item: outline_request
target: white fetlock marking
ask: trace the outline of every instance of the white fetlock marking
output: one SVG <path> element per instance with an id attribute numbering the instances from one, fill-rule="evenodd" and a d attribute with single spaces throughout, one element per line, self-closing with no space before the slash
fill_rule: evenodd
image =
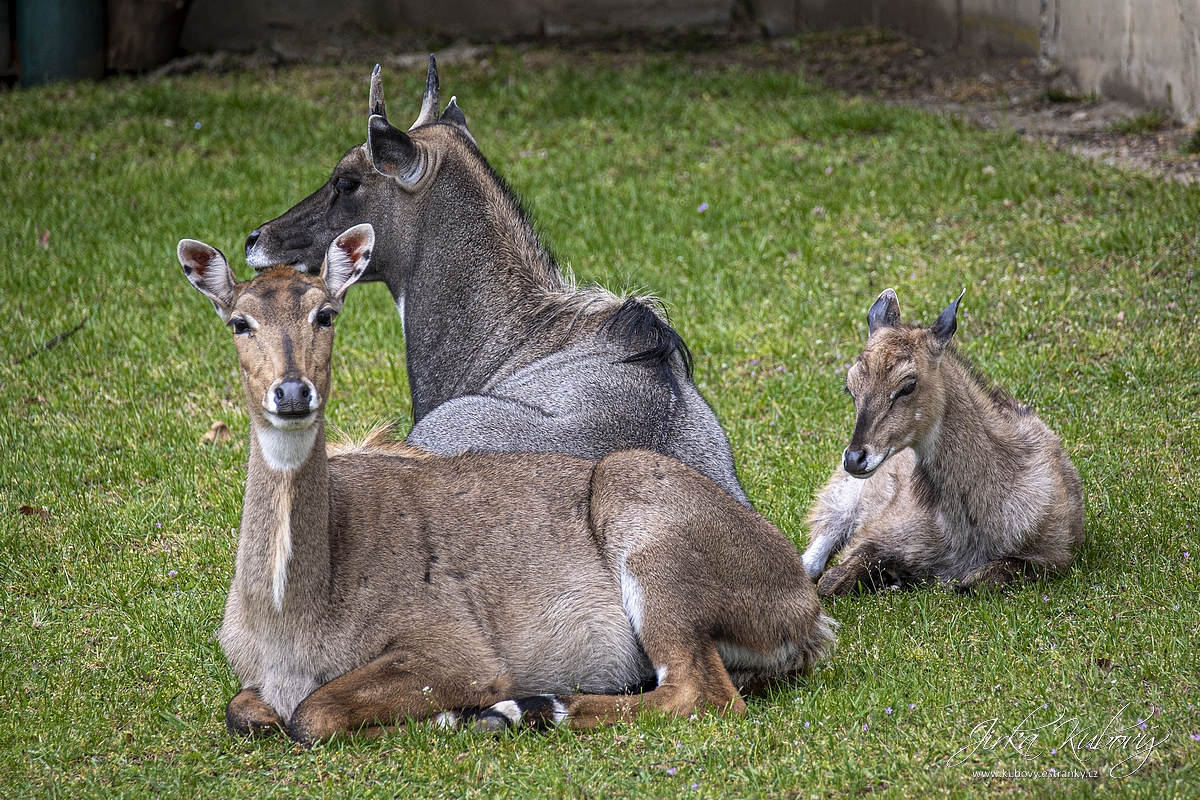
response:
<path id="1" fill-rule="evenodd" d="M 459 717 L 457 713 L 452 711 L 438 713 L 433 719 L 433 722 L 436 727 L 447 729 L 457 728 L 459 721 Z"/>
<path id="2" fill-rule="evenodd" d="M 515 725 L 521 722 L 523 714 L 518 704 L 512 700 L 505 700 L 491 706 L 489 710 L 505 717 L 511 724 Z"/>
<path id="3" fill-rule="evenodd" d="M 552 709 L 553 707 L 552 720 L 554 725 L 559 725 L 567 721 L 571 717 L 565 705 L 556 697 L 552 699 Z"/>

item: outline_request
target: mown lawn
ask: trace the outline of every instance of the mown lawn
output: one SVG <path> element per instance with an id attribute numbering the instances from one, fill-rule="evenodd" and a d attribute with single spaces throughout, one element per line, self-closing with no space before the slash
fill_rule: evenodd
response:
<path id="1" fill-rule="evenodd" d="M 966 286 L 958 336 L 962 351 L 1059 431 L 1086 484 L 1088 545 L 1065 579 L 991 596 L 962 597 L 931 589 L 841 599 L 828 606 L 841 623 L 839 650 L 827 666 L 778 695 L 753 701 L 745 719 L 651 720 L 588 734 L 489 736 L 418 729 L 376 741 L 348 741 L 303 751 L 280 738 L 241 742 L 225 735 L 222 709 L 237 686 L 214 639 L 232 566 L 248 435 L 232 346 L 211 308 L 183 279 L 173 252 L 181 236 L 220 246 L 245 278 L 240 244 L 248 232 L 315 189 L 344 150 L 365 138 L 368 64 L 56 87 L 0 93 L 0 568 L 4 624 L 0 631 L 0 796 L 26 796 L 785 796 L 1018 794 L 1200 796 L 1200 530 L 1200 304 L 1195 277 L 1200 191 L 1115 170 L 923 113 L 830 94 L 785 71 L 694 65 L 679 53 L 620 58 L 499 50 L 488 67 L 444 67 L 443 93 L 457 95 L 483 151 L 526 200 L 557 255 L 581 280 L 660 295 L 695 354 L 697 380 L 729 430 L 742 479 L 757 507 L 803 546 L 805 509 L 846 445 L 853 419 L 841 376 L 865 339 L 865 311 L 880 289 L 896 286 L 907 318 L 928 321 Z M 331 421 L 354 434 L 410 412 L 398 316 L 381 284 L 355 288 L 339 324 Z M 416 118 L 423 74 L 384 67 L 390 115 Z M 977 777 L 977 771 L 1085 772 L 1090 778 Z M 233 428 L 232 442 L 206 446 L 200 439 L 216 419 Z"/>

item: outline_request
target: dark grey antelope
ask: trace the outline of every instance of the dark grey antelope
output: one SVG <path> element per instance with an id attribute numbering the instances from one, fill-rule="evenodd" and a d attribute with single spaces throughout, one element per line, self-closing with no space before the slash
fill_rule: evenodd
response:
<path id="1" fill-rule="evenodd" d="M 233 333 L 250 421 L 250 449 L 236 567 L 218 638 L 243 687 L 226 708 L 230 732 L 255 733 L 280 728 L 304 744 L 356 730 L 431 718 L 444 722 L 473 718 L 484 727 L 565 724 L 577 729 L 630 718 L 649 708 L 684 715 L 708 709 L 735 714 L 746 708 L 739 691 L 806 671 L 832 647 L 832 621 L 823 612 L 795 548 L 781 532 L 690 467 L 651 451 L 624 451 L 593 461 L 560 455 L 480 453 L 443 457 L 375 437 L 355 448 L 326 447 L 323 433 L 335 320 L 347 289 L 368 269 L 374 241 L 370 225 L 358 225 L 333 240 L 318 277 L 279 266 L 248 282 L 236 282 L 222 254 L 201 242 L 183 239 L 177 251 L 187 279 L 209 298 Z M 626 688 L 657 684 L 643 694 L 616 694 Z"/>
<path id="2" fill-rule="evenodd" d="M 871 589 L 934 578 L 963 590 L 1003 585 L 1018 579 L 1052 575 L 1066 570 L 1084 539 L 1082 482 L 1055 434 L 1029 409 L 998 388 L 991 388 L 956 356 L 952 342 L 960 298 L 949 305 L 930 328 L 901 324 L 897 294 L 888 288 L 868 312 L 869 335 L 866 348 L 847 373 L 846 386 L 854 401 L 857 416 L 853 435 L 838 469 L 818 496 L 809 514 L 811 539 L 802 561 L 823 596 L 842 594 L 861 584 Z M 842 549 L 841 564 L 824 571 L 830 555 Z"/>
<path id="3" fill-rule="evenodd" d="M 517 200 L 480 153 L 454 98 L 439 116 L 438 74 L 432 56 L 420 115 L 408 133 L 393 127 L 387 120 L 378 65 L 371 78 L 367 143 L 348 150 L 323 186 L 281 216 L 257 228 L 246 240 L 246 261 L 259 270 L 280 263 L 315 272 L 332 238 L 351 225 L 366 221 L 376 228 L 377 247 L 363 281 L 382 280 L 391 292 L 402 319 L 414 419 L 409 442 L 445 456 L 470 450 L 559 453 L 594 459 L 624 448 L 646 448 L 677 458 L 706 475 L 742 503 L 748 502 L 739 484 L 727 437 L 691 379 L 691 354 L 649 298 L 616 296 L 598 287 L 580 289 L 565 279 Z"/>

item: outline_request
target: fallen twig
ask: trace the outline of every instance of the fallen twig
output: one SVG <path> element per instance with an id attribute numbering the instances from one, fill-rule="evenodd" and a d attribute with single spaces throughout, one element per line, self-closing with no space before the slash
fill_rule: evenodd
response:
<path id="1" fill-rule="evenodd" d="M 85 311 L 83 316 L 79 323 L 71 329 L 58 334 L 44 342 L 40 347 L 35 348 L 24 355 L 13 358 L 13 364 L 20 364 L 41 352 L 52 349 L 84 327 L 89 317 L 89 313 Z"/>

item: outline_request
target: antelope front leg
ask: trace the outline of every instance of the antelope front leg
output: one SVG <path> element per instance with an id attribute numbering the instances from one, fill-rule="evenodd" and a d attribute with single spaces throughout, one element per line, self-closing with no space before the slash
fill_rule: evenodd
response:
<path id="1" fill-rule="evenodd" d="M 1046 570 L 1031 562 L 1019 558 L 1009 557 L 990 562 L 978 568 L 966 576 L 957 587 L 962 592 L 1000 588 L 1019 581 L 1036 579 L 1046 574 Z"/>
<path id="2" fill-rule="evenodd" d="M 892 571 L 897 560 L 892 554 L 873 542 L 865 542 L 846 556 L 840 564 L 827 570 L 821 577 L 817 586 L 817 592 L 820 597 L 832 597 L 847 594 L 856 589 L 860 584 L 869 591 L 874 591 L 899 580 L 899 576 Z"/>
<path id="3" fill-rule="evenodd" d="M 287 725 L 288 734 L 298 742 L 308 745 L 358 730 L 365 726 L 385 726 L 404 719 L 425 719 L 444 711 L 491 705 L 505 699 L 508 681 L 494 672 L 485 678 L 486 670 L 467 670 L 461 667 L 432 662 L 410 653 L 389 653 L 322 686 L 307 697 L 296 709 Z"/>
<path id="4" fill-rule="evenodd" d="M 233 697 L 227 706 L 225 718 L 228 731 L 232 735 L 254 736 L 267 734 L 277 731 L 286 731 L 287 725 L 280 715 L 263 700 L 256 689 L 244 689 Z"/>

